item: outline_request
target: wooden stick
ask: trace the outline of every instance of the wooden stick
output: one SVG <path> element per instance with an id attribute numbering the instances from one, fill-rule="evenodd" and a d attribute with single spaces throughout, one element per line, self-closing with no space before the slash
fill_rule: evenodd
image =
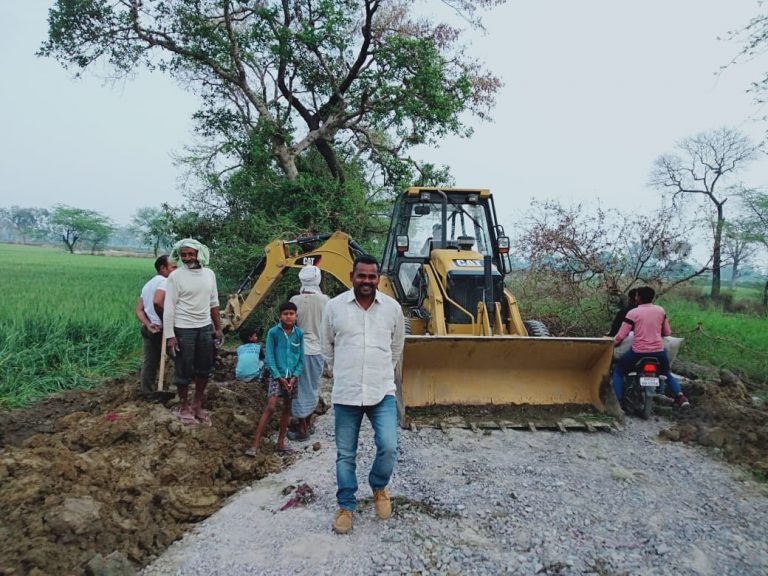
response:
<path id="1" fill-rule="evenodd" d="M 161 354 L 159 372 L 158 383 L 157 388 L 159 392 L 163 390 L 164 377 L 166 361 L 167 351 L 166 352 L 167 339 L 163 336 L 162 343 Z"/>

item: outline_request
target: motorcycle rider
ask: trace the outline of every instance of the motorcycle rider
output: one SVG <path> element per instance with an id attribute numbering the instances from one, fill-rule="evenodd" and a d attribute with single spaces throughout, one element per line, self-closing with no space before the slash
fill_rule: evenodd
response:
<path id="1" fill-rule="evenodd" d="M 666 376 L 668 385 L 675 397 L 675 402 L 678 407 L 685 408 L 690 406 L 688 399 L 683 395 L 679 382 L 671 373 L 669 360 L 664 347 L 663 337 L 671 335 L 671 331 L 667 317 L 663 308 L 652 303 L 655 297 L 655 290 L 647 285 L 637 289 L 638 306 L 628 311 L 620 328 L 614 339 L 615 345 L 619 345 L 628 335 L 630 331 L 634 331 L 634 337 L 631 348 L 614 363 L 612 378 L 615 394 L 620 403 L 623 401 L 624 375 L 629 372 L 640 358 L 647 357 L 654 357 L 660 362 L 660 373 Z"/>

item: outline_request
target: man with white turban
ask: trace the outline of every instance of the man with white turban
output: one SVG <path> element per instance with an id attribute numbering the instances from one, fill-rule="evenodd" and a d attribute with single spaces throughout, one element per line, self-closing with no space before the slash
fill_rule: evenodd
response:
<path id="1" fill-rule="evenodd" d="M 206 267 L 209 261 L 209 249 L 196 240 L 188 238 L 175 243 L 170 257 L 182 263 L 167 279 L 164 307 L 163 327 L 169 353 L 175 359 L 174 383 L 177 387 L 180 403 L 177 416 L 184 424 L 193 425 L 199 424 L 210 425 L 210 418 L 202 408 L 206 384 L 214 368 L 215 346 L 214 337 L 220 341 L 223 337 L 215 273 Z M 195 392 L 191 407 L 188 398 L 190 380 L 195 381 Z"/>
<path id="2" fill-rule="evenodd" d="M 299 273 L 301 288 L 300 294 L 289 299 L 297 306 L 297 324 L 304 334 L 305 359 L 304 370 L 299 376 L 297 397 L 292 403 L 292 415 L 298 419 L 299 427 L 297 433 L 289 433 L 289 439 L 302 441 L 309 438 L 311 426 L 311 417 L 317 405 L 319 396 L 319 384 L 322 373 L 324 361 L 322 356 L 320 342 L 320 331 L 324 307 L 329 298 L 322 293 L 320 286 L 322 275 L 320 269 L 313 265 L 302 267 Z"/>

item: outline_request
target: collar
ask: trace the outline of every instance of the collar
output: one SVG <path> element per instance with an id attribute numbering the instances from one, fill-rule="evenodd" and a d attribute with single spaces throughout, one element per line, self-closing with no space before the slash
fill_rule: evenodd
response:
<path id="1" fill-rule="evenodd" d="M 356 300 L 353 289 L 349 289 L 348 291 L 342 294 L 342 297 L 345 302 L 350 303 L 355 302 Z M 374 299 L 374 303 L 382 303 L 381 296 L 381 292 L 377 289 L 375 293 Z"/>

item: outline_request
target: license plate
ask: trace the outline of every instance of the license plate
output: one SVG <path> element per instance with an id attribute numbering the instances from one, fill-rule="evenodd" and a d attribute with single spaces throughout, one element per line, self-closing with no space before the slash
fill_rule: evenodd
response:
<path id="1" fill-rule="evenodd" d="M 659 378 L 655 377 L 640 377 L 639 381 L 642 387 L 659 387 Z"/>

